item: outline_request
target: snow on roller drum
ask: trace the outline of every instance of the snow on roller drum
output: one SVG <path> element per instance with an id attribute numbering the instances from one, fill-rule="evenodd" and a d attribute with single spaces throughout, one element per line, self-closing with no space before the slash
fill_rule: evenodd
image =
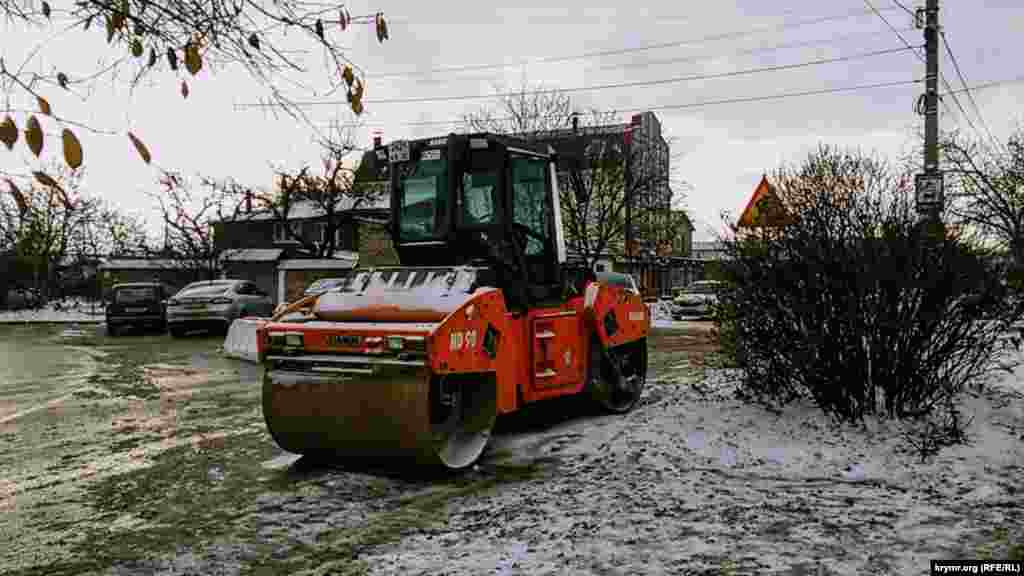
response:
<path id="1" fill-rule="evenodd" d="M 651 315 L 639 296 L 597 281 L 584 265 L 567 259 L 552 153 L 527 143 L 489 134 L 451 135 L 447 137 L 401 142 L 369 151 L 357 179 L 391 182 L 391 235 L 400 266 L 349 271 L 343 284 L 323 294 L 290 305 L 270 320 L 240 324 L 225 344 L 226 352 L 251 355 L 251 331 L 256 328 L 257 357 L 265 366 L 261 399 L 266 424 L 274 440 L 289 452 L 326 457 L 380 460 L 387 464 L 461 469 L 474 463 L 485 448 L 497 416 L 513 412 L 527 404 L 565 395 L 586 394 L 611 413 L 630 411 L 642 394 L 647 368 L 647 341 Z"/>

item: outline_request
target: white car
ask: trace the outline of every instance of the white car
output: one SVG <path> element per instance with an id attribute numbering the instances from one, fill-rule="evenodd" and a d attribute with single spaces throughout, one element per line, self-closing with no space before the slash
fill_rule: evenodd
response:
<path id="1" fill-rule="evenodd" d="M 717 293 L 724 287 L 724 283 L 719 281 L 706 280 L 694 282 L 676 296 L 673 302 L 673 319 L 680 320 L 687 317 L 706 318 L 712 315 L 714 306 L 718 301 Z"/>
<path id="2" fill-rule="evenodd" d="M 172 336 L 178 337 L 191 330 L 202 329 L 212 329 L 226 331 L 234 319 L 250 316 L 271 316 L 274 307 L 271 297 L 257 287 L 255 283 L 243 280 L 216 280 L 196 282 L 188 285 L 167 301 L 167 327 Z"/>

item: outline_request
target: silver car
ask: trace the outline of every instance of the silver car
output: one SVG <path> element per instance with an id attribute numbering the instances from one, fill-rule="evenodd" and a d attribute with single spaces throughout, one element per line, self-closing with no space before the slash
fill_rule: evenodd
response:
<path id="1" fill-rule="evenodd" d="M 225 331 L 234 319 L 249 316 L 270 316 L 273 311 L 273 302 L 270 296 L 258 288 L 255 283 L 243 280 L 215 280 L 196 282 L 188 285 L 167 301 L 167 327 L 172 336 L 179 337 L 191 330 L 210 329 Z"/>
<path id="2" fill-rule="evenodd" d="M 680 320 L 685 317 L 706 318 L 712 316 L 713 308 L 718 301 L 717 293 L 725 284 L 719 281 L 704 280 L 693 282 L 673 299 L 672 314 L 675 320 Z"/>

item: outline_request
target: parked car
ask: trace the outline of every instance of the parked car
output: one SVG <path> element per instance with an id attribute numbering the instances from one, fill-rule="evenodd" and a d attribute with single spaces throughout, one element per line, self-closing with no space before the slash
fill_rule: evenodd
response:
<path id="1" fill-rule="evenodd" d="M 598 281 L 612 285 L 623 287 L 628 292 L 639 295 L 640 291 L 634 278 L 629 274 L 614 272 L 598 272 L 596 275 Z"/>
<path id="2" fill-rule="evenodd" d="M 322 294 L 345 283 L 349 279 L 345 278 L 324 278 L 315 281 L 304 291 L 303 296 L 308 296 L 318 294 Z"/>
<path id="3" fill-rule="evenodd" d="M 713 308 L 718 302 L 717 292 L 724 286 L 724 282 L 709 280 L 693 282 L 673 299 L 673 307 L 672 314 L 674 319 L 679 320 L 687 317 L 702 318 L 710 317 L 713 312 Z"/>
<path id="4" fill-rule="evenodd" d="M 186 286 L 167 302 L 167 325 L 172 336 L 179 337 L 192 330 L 209 329 L 225 331 L 235 319 L 250 316 L 271 316 L 274 306 L 270 295 L 260 290 L 254 283 L 248 280 L 219 280 L 195 282 Z"/>
<path id="5" fill-rule="evenodd" d="M 34 308 L 40 305 L 41 299 L 37 290 L 19 287 L 15 287 L 7 291 L 6 295 L 5 304 L 8 309 L 17 310 L 27 308 Z"/>
<path id="6" fill-rule="evenodd" d="M 153 282 L 149 283 L 127 283 L 114 285 L 111 290 L 110 300 L 105 309 L 107 335 L 116 336 L 123 327 L 146 327 L 158 330 L 162 333 L 166 328 L 166 298 L 175 291 L 171 287 Z"/>

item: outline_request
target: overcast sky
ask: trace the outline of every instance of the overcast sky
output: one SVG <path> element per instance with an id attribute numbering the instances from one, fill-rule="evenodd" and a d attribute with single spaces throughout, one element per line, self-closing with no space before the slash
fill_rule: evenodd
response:
<path id="1" fill-rule="evenodd" d="M 909 50 L 863 57 L 867 53 L 904 47 L 898 37 L 860 0 L 766 2 L 759 0 L 690 3 L 643 1 L 402 2 L 386 0 L 348 4 L 352 15 L 383 10 L 389 21 L 390 39 L 379 45 L 370 24 L 345 32 L 350 55 L 367 73 L 365 126 L 356 132 L 363 145 L 370 142 L 373 129 L 383 130 L 384 140 L 441 135 L 459 127 L 450 121 L 494 102 L 486 99 L 374 104 L 381 99 L 492 95 L 496 86 L 517 87 L 524 83 L 567 89 L 715 74 L 843 57 L 853 59 L 793 69 L 635 87 L 575 91 L 572 96 L 581 108 L 615 109 L 624 123 L 635 109 L 655 108 L 672 148 L 675 175 L 690 184 L 685 203 L 696 225 L 695 240 L 710 240 L 724 210 L 738 215 L 764 172 L 800 158 L 821 142 L 849 145 L 897 156 L 912 149 L 918 120 L 912 106 L 923 85 L 917 84 L 764 101 L 698 106 L 694 103 L 922 79 L 924 66 Z M 114 132 L 108 135 L 79 131 L 86 157 L 88 190 L 156 224 L 152 200 L 145 192 L 155 190 L 157 166 L 218 177 L 230 176 L 255 186 L 269 186 L 273 168 L 320 164 L 309 128 L 244 105 L 258 100 L 262 90 L 238 69 L 205 70 L 189 82 L 191 93 L 187 100 L 179 95 L 179 79 L 169 73 L 153 77 L 154 84 L 130 91 L 121 84 L 103 84 L 87 99 L 56 91 L 48 93 L 55 113 L 87 120 L 90 126 Z M 1023 77 L 1018 35 L 1024 28 L 1024 3 L 1019 0 L 950 0 L 942 4 L 941 18 L 952 51 L 970 85 Z M 41 69 L 85 73 L 108 51 L 101 30 L 63 34 L 33 62 Z M 991 130 L 1001 139 L 1018 117 L 1024 89 L 1023 81 L 973 92 Z M 912 30 L 912 18 L 891 0 L 871 0 L 913 46 L 923 45 L 921 30 Z M 4 26 L 1 50 L 6 62 L 16 61 L 42 37 Z M 352 120 L 344 105 L 318 104 L 307 111 L 317 123 Z M 146 141 L 154 154 L 154 167 L 139 162 L 123 133 L 132 130 Z M 14 153 L 0 152 L 0 169 L 22 169 L 30 157 L 21 145 Z M 20 127 L 32 102 L 10 102 Z M 960 83 L 945 53 L 941 71 L 955 88 Z M 942 128 L 967 123 L 942 109 Z M 60 126 L 43 123 L 56 144 Z M 43 157 L 59 155 L 59 145 L 49 145 Z M 471 71 L 432 70 L 480 65 Z M 310 95 L 304 99 L 321 103 L 331 99 Z M 958 94 L 963 105 L 971 112 L 966 95 Z M 641 49 L 668 43 L 675 46 Z"/>

